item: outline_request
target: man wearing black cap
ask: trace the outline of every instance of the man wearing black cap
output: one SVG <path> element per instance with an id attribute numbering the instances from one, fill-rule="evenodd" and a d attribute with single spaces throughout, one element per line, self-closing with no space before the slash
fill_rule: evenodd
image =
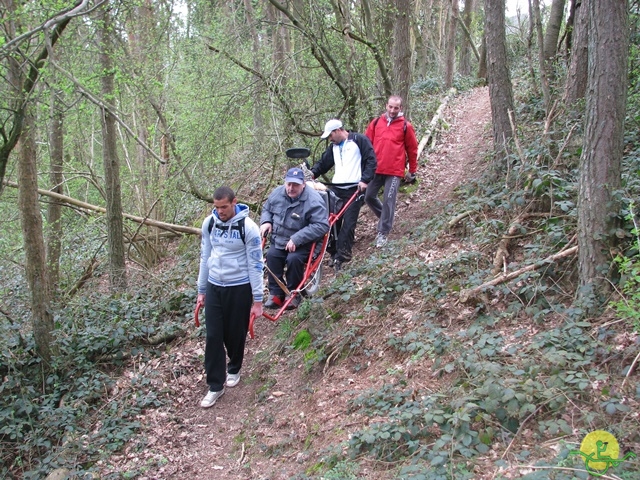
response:
<path id="1" fill-rule="evenodd" d="M 278 308 L 284 303 L 285 293 L 274 277 L 284 284 L 284 270 L 285 264 L 287 269 L 286 278 L 287 289 L 291 291 L 298 288 L 303 278 L 305 267 L 313 242 L 318 241 L 329 231 L 328 214 L 326 204 L 318 192 L 311 188 L 306 188 L 303 171 L 299 168 L 290 168 L 286 174 L 284 184 L 276 188 L 269 196 L 263 207 L 260 222 L 260 230 L 262 237 L 271 234 L 271 240 L 266 259 L 267 266 L 270 271 L 268 282 L 270 295 L 263 307 L 270 308 Z M 287 307 L 293 309 L 300 304 L 300 295 L 296 295 Z"/>
<path id="2" fill-rule="evenodd" d="M 370 140 L 363 134 L 345 131 L 341 120 L 333 119 L 326 123 L 321 139 L 328 139 L 331 143 L 311 170 L 315 179 L 335 167 L 331 188 L 334 193 L 345 202 L 352 197 L 356 191 L 363 192 L 367 189 L 367 184 L 373 180 L 377 164 L 376 156 Z M 335 248 L 328 249 L 334 261 L 333 265 L 336 272 L 340 270 L 342 263 L 350 261 L 352 257 L 352 248 L 355 238 L 355 230 L 360 210 L 364 200 L 360 195 L 357 200 L 345 211 L 341 219 L 337 222 L 338 232 Z"/>

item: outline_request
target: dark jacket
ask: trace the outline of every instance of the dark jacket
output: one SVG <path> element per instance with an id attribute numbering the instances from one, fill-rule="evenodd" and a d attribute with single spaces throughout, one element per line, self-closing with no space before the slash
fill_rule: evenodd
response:
<path id="1" fill-rule="evenodd" d="M 281 185 L 272 192 L 263 206 L 260 223 L 272 223 L 271 242 L 277 249 L 284 249 L 290 238 L 295 243 L 296 247 L 319 240 L 329 231 L 328 212 L 325 201 L 313 188 L 306 186 L 300 196 L 294 200 L 287 196 L 285 186 Z"/>

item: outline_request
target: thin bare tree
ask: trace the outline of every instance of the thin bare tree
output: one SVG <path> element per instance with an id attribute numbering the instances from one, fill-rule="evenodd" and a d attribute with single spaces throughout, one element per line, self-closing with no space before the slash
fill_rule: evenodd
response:
<path id="1" fill-rule="evenodd" d="M 101 110 L 103 148 L 102 150 L 105 180 L 105 186 L 107 218 L 107 233 L 109 254 L 110 286 L 113 291 L 123 290 L 127 284 L 123 230 L 121 189 L 120 178 L 120 164 L 117 151 L 117 141 L 116 120 L 108 107 Z M 114 101 L 114 71 L 112 58 L 113 52 L 113 42 L 111 37 L 113 31 L 110 11 L 108 5 L 100 9 L 99 17 L 100 23 L 98 30 L 98 36 L 100 48 L 99 59 L 102 70 L 101 82 L 102 96 L 107 101 Z"/>

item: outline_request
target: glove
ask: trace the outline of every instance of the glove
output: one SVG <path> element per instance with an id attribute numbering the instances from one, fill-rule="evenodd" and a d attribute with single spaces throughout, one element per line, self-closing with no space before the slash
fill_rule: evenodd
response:
<path id="1" fill-rule="evenodd" d="M 404 177 L 404 181 L 407 183 L 414 183 L 416 180 L 416 174 L 414 173 L 407 172 Z"/>

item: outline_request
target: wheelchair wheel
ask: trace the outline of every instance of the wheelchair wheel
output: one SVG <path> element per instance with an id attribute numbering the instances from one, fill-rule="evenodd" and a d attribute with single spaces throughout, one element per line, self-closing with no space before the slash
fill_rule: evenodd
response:
<path id="1" fill-rule="evenodd" d="M 312 277 L 305 291 L 309 295 L 315 294 L 319 290 L 322 277 L 322 271 L 324 265 L 320 264 L 317 269 L 315 273 Z"/>

